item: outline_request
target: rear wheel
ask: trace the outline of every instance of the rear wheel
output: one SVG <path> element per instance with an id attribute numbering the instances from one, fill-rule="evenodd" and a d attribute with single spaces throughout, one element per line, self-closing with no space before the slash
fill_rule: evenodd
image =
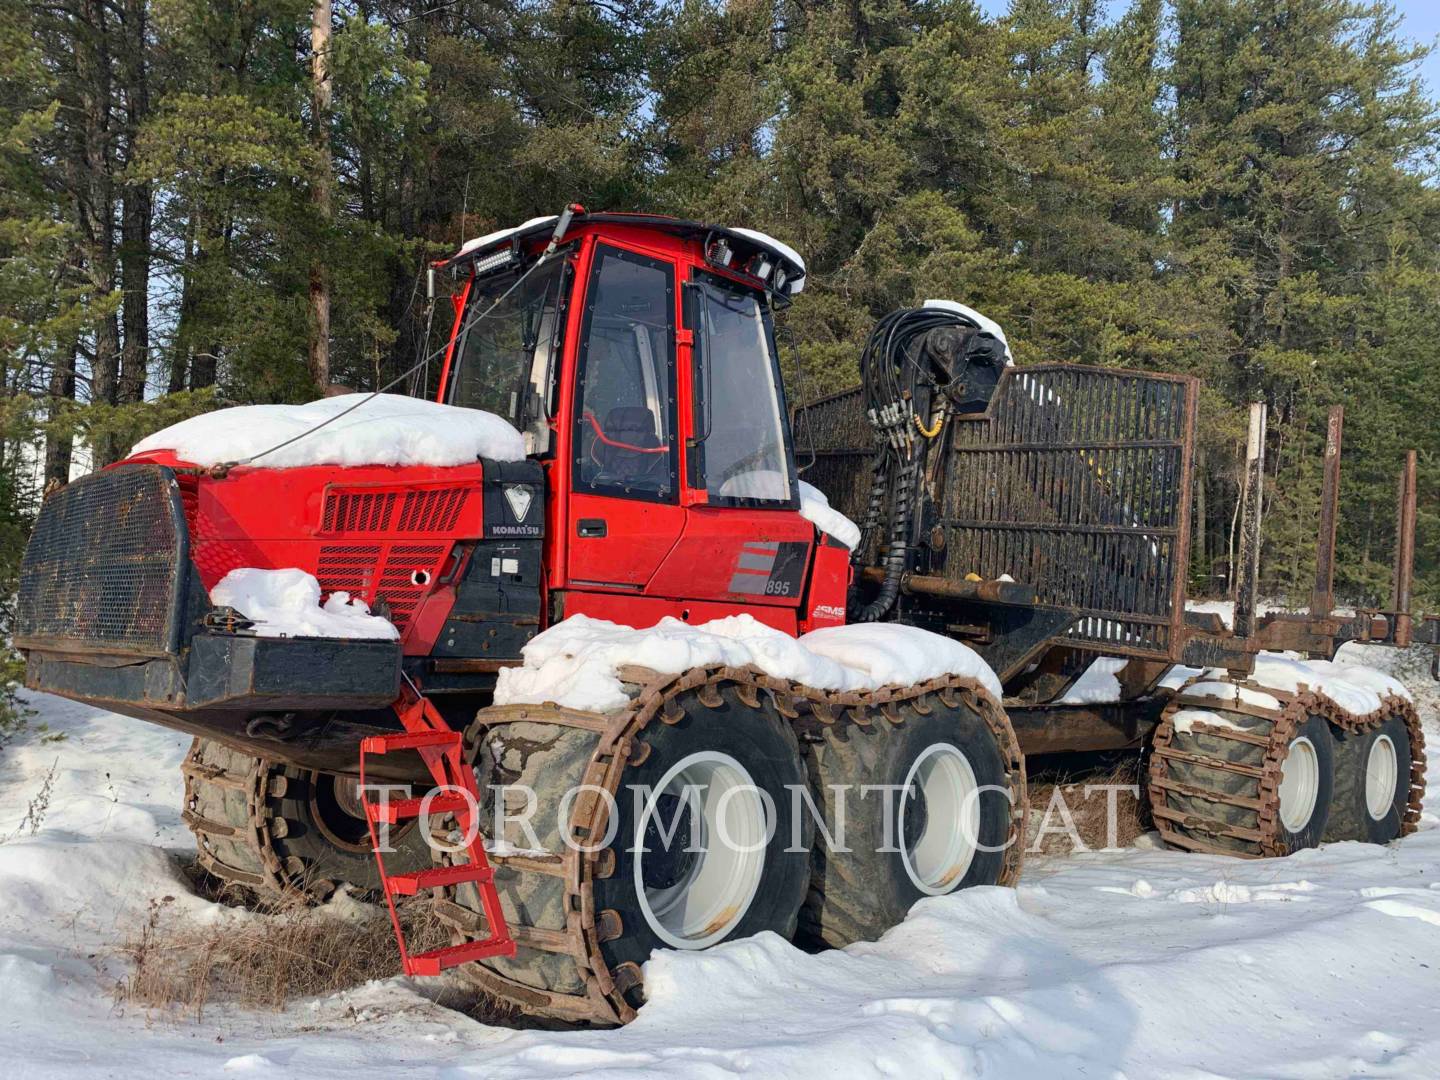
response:
<path id="1" fill-rule="evenodd" d="M 802 933 L 809 944 L 839 947 L 861 940 L 874 940 L 902 920 L 917 900 L 973 886 L 1009 883 L 1019 869 L 1018 831 L 1013 825 L 1023 812 L 1024 781 L 1018 756 L 969 702 L 959 701 L 951 708 L 932 693 L 897 706 L 888 718 L 878 713 L 866 724 L 843 722 L 817 730 L 808 744 L 812 790 L 829 835 L 816 836 L 813 880 L 802 919 Z"/>
<path id="2" fill-rule="evenodd" d="M 1164 720 L 1156 735 L 1148 788 L 1152 801 L 1151 811 L 1166 842 L 1184 849 L 1248 855 L 1278 856 L 1318 845 L 1324 836 L 1330 812 L 1334 772 L 1332 739 L 1326 719 L 1310 714 L 1299 720 L 1242 713 L 1208 698 L 1194 703 L 1184 699 L 1185 706 Z"/>
<path id="3" fill-rule="evenodd" d="M 1409 734 L 1404 718 L 1393 714 L 1375 728 L 1361 733 L 1336 732 L 1334 746 L 1335 777 L 1329 823 L 1325 835 L 1327 841 L 1352 840 L 1382 844 L 1398 838 L 1402 833 L 1410 792 L 1411 754 Z"/>

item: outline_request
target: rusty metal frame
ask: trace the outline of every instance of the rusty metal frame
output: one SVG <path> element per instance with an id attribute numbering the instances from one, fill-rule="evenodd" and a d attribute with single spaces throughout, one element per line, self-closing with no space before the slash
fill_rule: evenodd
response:
<path id="1" fill-rule="evenodd" d="M 945 548 L 954 551 L 960 534 L 998 533 L 1003 562 L 1029 555 L 1056 566 L 1066 561 L 1061 551 L 1086 555 L 1101 571 L 1088 577 L 1071 570 L 1068 582 L 1051 573 L 1035 581 L 1039 605 L 1074 609 L 1077 623 L 1055 643 L 1113 655 L 1180 660 L 1186 635 L 1184 608 L 1191 541 L 1191 504 L 1199 381 L 1189 376 L 1064 364 L 1006 369 L 985 412 L 955 416 L 945 448 L 947 479 L 940 524 L 947 532 Z M 1160 592 L 1148 591 L 1126 559 L 1125 541 L 1152 549 L 1166 548 L 1168 575 Z M 1003 463 L 1015 490 L 1036 493 L 1028 509 L 1013 496 L 1006 502 L 979 488 L 992 479 L 996 462 Z M 1025 568 L 1017 566 L 957 566 L 951 572 L 974 571 L 984 578 L 1010 572 L 1025 582 Z M 1043 416 L 1054 421 L 1047 438 L 1032 429 Z M 1079 398 L 1080 406 L 1063 410 L 1067 394 Z M 1040 406 L 1021 415 L 1025 397 Z"/>

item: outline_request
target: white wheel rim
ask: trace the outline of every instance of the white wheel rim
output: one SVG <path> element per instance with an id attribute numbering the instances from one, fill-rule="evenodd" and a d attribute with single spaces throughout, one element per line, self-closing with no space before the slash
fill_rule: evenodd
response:
<path id="1" fill-rule="evenodd" d="M 1316 749 L 1308 737 L 1300 736 L 1291 742 L 1288 753 L 1282 765 L 1279 792 L 1279 810 L 1281 821 L 1289 833 L 1297 833 L 1304 829 L 1313 815 L 1318 798 L 1319 780 L 1319 767 Z"/>
<path id="2" fill-rule="evenodd" d="M 699 752 L 683 758 L 668 770 L 648 795 L 637 823 L 634 841 L 634 887 L 641 911 L 651 930 L 666 944 L 677 949 L 702 949 L 721 941 L 740 923 L 754 899 L 762 876 L 769 822 L 766 804 L 746 769 L 734 758 L 720 752 Z M 645 883 L 646 858 L 656 856 L 644 841 L 662 795 L 678 796 L 688 808 L 691 838 L 684 850 L 692 855 L 682 878 L 668 887 L 648 887 Z M 674 844 L 681 842 L 672 822 L 661 817 L 657 823 L 663 847 L 667 833 Z"/>
<path id="3" fill-rule="evenodd" d="M 1373 820 L 1383 820 L 1394 807 L 1398 777 L 1398 759 L 1394 743 L 1388 735 L 1381 734 L 1372 743 L 1368 752 L 1365 770 L 1365 795 L 1368 813 Z"/>
<path id="4" fill-rule="evenodd" d="M 913 837 L 901 836 L 902 861 L 910 881 L 922 892 L 929 895 L 942 895 L 957 888 L 970 867 L 978 847 L 980 818 L 978 782 L 969 761 L 959 749 L 947 742 L 932 745 L 917 757 L 906 776 L 900 808 L 900 821 L 904 823 L 909 802 L 918 796 L 923 797 L 926 820 L 920 835 Z"/>

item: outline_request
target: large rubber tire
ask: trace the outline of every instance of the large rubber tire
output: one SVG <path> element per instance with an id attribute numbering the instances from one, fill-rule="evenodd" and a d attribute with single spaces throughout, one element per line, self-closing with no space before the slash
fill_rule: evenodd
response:
<path id="1" fill-rule="evenodd" d="M 637 970 L 656 948 L 672 947 L 648 923 L 635 875 L 635 833 L 644 805 L 630 796 L 635 786 L 653 788 L 678 763 L 697 754 L 720 754 L 736 761 L 774 804 L 777 825 L 763 850 L 759 880 L 740 918 L 722 936 L 727 941 L 767 931 L 793 937 L 809 880 L 812 820 L 793 816 L 792 788 L 804 788 L 806 777 L 795 733 L 765 696 L 757 709 L 739 700 L 732 684 L 718 686 L 718 705 L 705 705 L 694 690 L 679 693 L 666 709 L 667 720 L 655 719 L 637 735 L 644 756 L 632 755 L 620 776 L 613 837 L 605 848 L 584 857 L 597 867 L 593 882 L 593 911 L 607 925 L 598 948 L 610 971 Z M 482 794 L 482 822 L 487 835 L 495 827 L 495 799 L 504 799 L 507 811 L 519 814 L 527 801 L 522 789 L 534 791 L 533 835 L 508 821 L 501 839 L 517 856 L 494 855 L 496 889 L 508 923 L 573 942 L 564 952 L 519 944 L 514 957 L 495 957 L 459 969 L 487 989 L 486 968 L 512 983 L 506 993 L 534 1012 L 555 1012 L 542 995 L 585 993 L 587 974 L 583 960 L 586 940 L 566 902 L 566 882 L 554 873 L 537 871 L 534 856 L 553 859 L 566 851 L 557 812 L 567 792 L 578 786 L 598 749 L 594 730 L 544 722 L 543 706 L 528 710 L 533 719 L 495 724 L 483 709 L 470 735 Z M 454 888 L 449 921 L 460 930 L 464 917 L 478 916 L 482 908 L 474 885 Z M 643 1005 L 643 989 L 622 991 L 631 1009 Z M 477 937 L 486 931 L 478 923 L 467 932 Z"/>
<path id="2" fill-rule="evenodd" d="M 974 886 L 1000 884 L 1006 869 L 1006 844 L 1013 815 L 1021 812 L 1004 793 L 1015 791 L 1016 780 L 991 728 L 970 708 L 948 709 L 932 694 L 897 708 L 898 724 L 876 714 L 868 725 L 841 723 L 823 728 L 806 747 L 815 805 L 822 810 L 825 829 L 838 840 L 839 791 L 844 791 L 844 851 L 831 850 L 824 835 L 816 835 L 811 885 L 801 920 L 801 940 L 810 947 L 842 947 L 856 941 L 874 940 L 903 920 L 917 900 Z M 956 840 L 977 839 L 966 864 L 962 853 L 948 864 L 954 876 L 927 880 L 919 861 L 906 856 L 907 839 L 926 834 L 917 818 L 921 799 L 905 797 L 918 788 L 913 773 L 932 761 L 953 760 L 954 753 L 963 758 L 980 793 L 975 797 L 974 818 L 967 826 L 954 820 Z M 891 792 L 874 785 L 892 785 Z"/>
<path id="3" fill-rule="evenodd" d="M 186 819 L 196 836 L 200 864 L 214 876 L 262 895 L 288 895 L 322 899 L 342 884 L 374 897 L 382 886 L 364 819 L 349 811 L 357 808 L 346 780 L 331 774 L 305 771 L 246 754 L 216 742 L 196 738 L 186 762 Z M 430 865 L 431 858 L 423 830 L 414 823 L 390 831 L 393 851 L 385 856 L 390 873 L 410 872 Z"/>
<path id="4" fill-rule="evenodd" d="M 1402 716 L 1392 715 L 1372 730 L 1358 734 L 1336 731 L 1334 737 L 1334 779 L 1329 822 L 1325 832 L 1326 842 L 1353 840 L 1383 845 L 1400 837 L 1408 803 L 1412 760 L 1408 728 Z M 1388 797 L 1374 786 L 1378 783 L 1390 789 Z M 1372 807 L 1368 799 L 1371 794 L 1376 795 L 1376 806 Z"/>
<path id="5" fill-rule="evenodd" d="M 1283 815 L 1277 823 L 1276 840 L 1285 853 L 1318 846 L 1324 835 L 1329 817 L 1333 784 L 1333 741 L 1326 719 L 1310 715 L 1289 738 L 1281 765 L 1284 769 L 1290 758 L 1313 753 L 1315 790 L 1313 806 L 1308 816 L 1287 825 Z M 1176 750 L 1259 769 L 1264 763 L 1267 747 L 1201 732 L 1175 732 L 1170 745 Z M 1173 761 L 1168 764 L 1170 777 L 1182 783 L 1232 796 L 1248 798 L 1256 796 L 1255 780 L 1239 773 L 1188 762 Z M 1244 829 L 1258 828 L 1258 815 L 1254 809 L 1166 791 L 1164 805 L 1174 810 Z M 1239 729 L 1258 735 L 1269 735 L 1273 723 L 1213 706 L 1211 710 Z M 1230 836 L 1206 833 L 1202 839 L 1217 848 L 1248 854 L 1256 853 L 1253 842 Z"/>
<path id="6" fill-rule="evenodd" d="M 766 701 L 758 711 L 739 701 L 732 686 L 721 689 L 722 705 L 708 709 L 682 695 L 683 716 L 677 723 L 653 725 L 643 734 L 651 752 L 623 776 L 616 837 L 611 847 L 616 857 L 615 873 L 595 883 L 596 906 L 618 912 L 628 933 L 601 946 L 612 969 L 624 963 L 643 964 L 656 948 L 695 949 L 768 931 L 792 939 L 809 884 L 813 821 L 807 813 L 796 814 L 798 793 L 806 787 L 807 779 L 795 733 Z M 678 832 L 667 847 L 662 837 L 646 836 L 647 851 L 638 867 L 636 851 L 645 801 L 624 797 L 634 791 L 657 791 L 662 779 L 680 763 L 698 754 L 720 754 L 736 762 L 773 807 L 774 817 L 768 841 L 755 853 L 759 871 L 755 889 L 737 923 L 720 937 L 700 931 L 662 936 L 663 918 L 655 912 L 647 916 L 643 877 L 651 860 L 697 844 L 699 829 L 691 825 L 691 844 L 684 845 Z M 721 858 L 724 844 L 707 843 L 704 858 Z M 662 821 L 675 820 L 662 812 Z"/>

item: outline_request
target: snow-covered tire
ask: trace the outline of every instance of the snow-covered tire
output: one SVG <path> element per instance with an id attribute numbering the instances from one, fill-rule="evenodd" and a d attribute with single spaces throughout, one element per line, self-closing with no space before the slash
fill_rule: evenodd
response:
<path id="1" fill-rule="evenodd" d="M 1325 834 L 1326 842 L 1355 840 L 1383 845 L 1401 836 L 1410 794 L 1411 748 L 1409 732 L 1403 716 L 1390 715 L 1377 727 L 1361 732 L 1334 731 L 1334 781 L 1329 822 Z"/>
<path id="2" fill-rule="evenodd" d="M 973 706 L 974 698 L 948 706 L 929 692 L 884 712 L 877 710 L 862 723 L 850 719 L 813 730 L 805 741 L 813 797 L 827 831 L 839 842 L 840 799 L 843 792 L 843 850 L 832 850 L 825 835 L 817 832 L 810 889 L 801 918 L 801 939 L 810 946 L 842 947 L 856 941 L 875 940 L 903 919 L 917 900 L 973 886 L 1011 883 L 1019 868 L 1019 835 L 1013 821 L 1024 814 L 1023 762 Z"/>
<path id="3" fill-rule="evenodd" d="M 325 898 L 343 883 L 362 893 L 376 895 L 382 885 L 353 782 L 332 774 L 307 771 L 246 754 L 217 742 L 196 738 L 183 766 L 186 790 L 183 817 L 196 837 L 199 864 L 214 877 L 262 895 Z M 390 873 L 404 873 L 428 865 L 431 856 L 421 829 L 412 824 L 392 830 L 390 841 L 395 850 L 385 857 Z"/>

